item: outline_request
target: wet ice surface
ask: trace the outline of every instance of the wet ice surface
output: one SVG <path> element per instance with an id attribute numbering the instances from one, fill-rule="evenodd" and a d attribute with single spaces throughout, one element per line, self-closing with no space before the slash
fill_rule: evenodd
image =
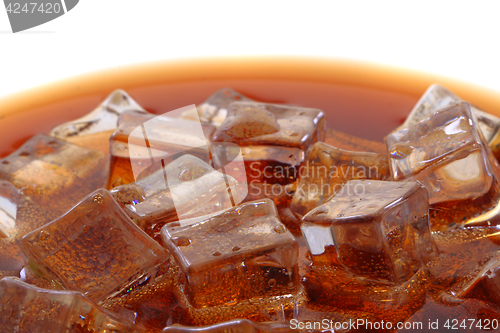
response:
<path id="1" fill-rule="evenodd" d="M 342 150 L 321 142 L 316 142 L 312 147 L 300 171 L 300 175 L 295 192 L 290 207 L 295 214 L 301 217 L 314 208 L 328 201 L 334 194 L 340 190 L 345 182 L 356 179 L 368 179 L 389 180 L 391 179 L 387 157 L 385 154 L 381 154 L 366 152 L 358 152 Z"/>
<path id="2" fill-rule="evenodd" d="M 8 238 L 14 235 L 16 229 L 17 211 L 17 207 L 20 201 L 21 194 L 19 192 L 11 183 L 4 181 L 0 181 L 0 238 Z"/>
<path id="3" fill-rule="evenodd" d="M 490 302 L 500 307 L 500 252 L 496 252 L 487 262 L 478 269 L 477 269 L 465 280 L 453 287 L 452 294 L 461 299 L 474 298 Z"/>
<path id="4" fill-rule="evenodd" d="M 323 111 L 315 109 L 251 102 L 235 102 L 230 105 L 227 117 L 214 134 L 212 146 L 214 165 L 217 169 L 223 163 L 221 159 L 228 154 L 225 143 L 235 143 L 241 148 L 245 164 L 248 183 L 254 182 L 286 185 L 297 178 L 297 169 L 303 161 L 306 153 L 313 143 L 324 140 L 325 133 L 325 121 Z"/>
<path id="5" fill-rule="evenodd" d="M 168 326 L 161 333 L 193 333 L 202 331 L 208 333 L 230 332 L 237 333 L 260 333 L 283 332 L 291 332 L 290 324 L 285 322 L 277 322 L 259 323 L 253 322 L 247 319 L 234 319 L 236 320 L 227 321 L 209 326 L 199 327 L 194 327 L 178 325 Z"/>
<path id="6" fill-rule="evenodd" d="M 238 92 L 228 88 L 223 88 L 217 91 L 201 104 L 196 107 L 196 111 L 192 110 L 187 111 L 182 114 L 182 118 L 192 120 L 199 120 L 205 123 L 210 123 L 216 126 L 220 126 L 225 119 L 227 115 L 230 103 L 237 101 L 251 101 L 251 99 L 246 97 Z"/>
<path id="7" fill-rule="evenodd" d="M 96 190 L 71 210 L 56 220 L 24 236 L 20 243 L 25 257 L 26 265 L 35 274 L 69 290 L 80 291 L 95 301 L 100 301 L 115 294 L 141 278 L 155 273 L 157 266 L 166 260 L 167 255 L 164 249 L 151 239 L 130 220 L 106 190 Z"/>
<path id="8" fill-rule="evenodd" d="M 441 85 L 433 84 L 427 90 L 414 107 L 401 127 L 409 127 L 429 117 L 436 112 L 442 109 L 463 101 L 459 97 Z M 480 110 L 472 106 L 471 108 L 478 121 L 478 126 L 482 132 L 487 143 L 492 142 L 498 134 L 500 129 L 500 118 L 486 112 Z"/>
<path id="9" fill-rule="evenodd" d="M 165 115 L 146 114 L 134 112 L 125 112 L 118 118 L 118 127 L 111 137 L 110 141 L 111 163 L 108 181 L 108 188 L 130 183 L 155 171 L 179 157 L 185 154 L 190 154 L 210 163 L 209 141 L 215 129 L 214 125 L 202 124 L 198 121 L 186 120 L 179 117 L 182 112 L 193 110 L 193 106 L 169 112 Z"/>
<path id="10" fill-rule="evenodd" d="M 198 158 L 191 155 L 183 155 L 152 174 L 133 183 L 116 187 L 112 191 L 113 196 L 120 202 L 125 205 L 125 212 L 144 230 L 152 236 L 158 234 L 161 227 L 167 222 L 195 217 L 209 214 L 235 206 L 241 202 L 245 195 L 240 195 L 240 189 L 238 183 L 231 177 L 215 170 L 208 164 Z"/>
<path id="11" fill-rule="evenodd" d="M 214 142 L 232 142 L 237 143 L 243 146 L 262 145 L 297 147 L 306 151 L 313 142 L 320 141 L 324 137 L 325 127 L 324 115 L 322 111 L 317 109 L 252 102 L 233 102 L 230 106 L 227 117 L 214 136 Z"/>
<path id="12" fill-rule="evenodd" d="M 427 188 L 432 211 L 431 222 L 437 229 L 442 230 L 453 226 L 442 225 L 444 220 L 450 220 L 455 221 L 455 226 L 463 225 L 469 219 L 493 208 L 498 202 L 498 184 L 499 166 L 490 149 L 484 141 L 478 129 L 477 121 L 467 102 L 461 102 L 434 114 L 429 118 L 410 127 L 397 130 L 391 133 L 385 138 L 390 156 L 390 164 L 392 176 L 395 180 L 419 181 Z M 450 211 L 454 214 L 449 216 Z"/>
<path id="13" fill-rule="evenodd" d="M 77 119 L 60 125 L 54 128 L 50 133 L 51 136 L 57 138 L 90 148 L 100 149 L 107 153 L 107 142 L 111 134 L 116 128 L 117 124 L 117 120 L 121 113 L 134 110 L 140 112 L 147 112 L 123 90 L 115 90 L 99 105 L 92 111 L 86 115 Z"/>
<path id="14" fill-rule="evenodd" d="M 18 189 L 23 191 L 24 195 L 29 196 L 35 203 L 56 209 L 62 213 L 84 197 L 93 190 L 103 185 L 103 178 L 105 162 L 104 154 L 98 151 L 77 146 L 58 139 L 43 135 L 36 135 L 25 143 L 15 152 L 0 160 L 0 179 L 10 182 Z"/>
<path id="15" fill-rule="evenodd" d="M 112 332 L 135 333 L 143 332 L 143 330 L 113 313 L 100 308 L 94 303 L 80 293 L 71 291 L 58 291 L 42 289 L 23 282 L 16 278 L 8 277 L 0 280 L 0 326 L 3 332 L 32 333 L 63 332 L 88 332 L 101 333 Z"/>
<path id="16" fill-rule="evenodd" d="M 213 215 L 175 222 L 165 225 L 162 230 L 162 236 L 165 244 L 176 260 L 182 271 L 182 278 L 186 287 L 185 292 L 192 306 L 199 309 L 208 306 L 236 304 L 244 300 L 294 294 L 298 291 L 299 287 L 297 262 L 298 246 L 293 236 L 278 219 L 275 206 L 268 198 L 259 201 L 249 202 Z M 210 289 L 205 288 L 210 284 Z"/>
<path id="17" fill-rule="evenodd" d="M 0 276 L 13 275 L 17 276 L 23 265 L 23 260 L 18 244 L 22 236 L 60 216 L 91 192 L 104 185 L 106 174 L 106 161 L 103 153 L 98 151 L 77 146 L 61 140 L 44 135 L 38 135 L 31 138 L 17 150 L 0 161 Z"/>
<path id="18" fill-rule="evenodd" d="M 345 269 L 353 274 L 371 280 L 399 284 L 410 279 L 436 252 L 429 228 L 427 194 L 424 188 L 414 182 L 394 182 L 359 180 L 354 180 L 346 183 L 342 191 L 338 192 L 330 201 L 316 208 L 303 217 L 301 229 L 312 255 L 320 255 L 326 252 L 330 246 L 335 246 L 336 259 Z"/>
<path id="19" fill-rule="evenodd" d="M 22 236 L 31 231 L 47 223 L 56 218 L 60 215 L 57 210 L 35 204 L 32 200 L 8 182 L 0 181 L 0 215 L 0 278 L 6 276 L 18 276 L 24 265 L 22 254 L 18 244 Z"/>

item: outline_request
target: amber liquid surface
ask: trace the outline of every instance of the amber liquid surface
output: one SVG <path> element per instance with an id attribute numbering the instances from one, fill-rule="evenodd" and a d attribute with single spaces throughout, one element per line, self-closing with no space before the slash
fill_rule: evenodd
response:
<path id="1" fill-rule="evenodd" d="M 286 68 L 278 62 L 269 64 L 264 61 L 247 60 L 230 64 L 214 61 L 183 63 L 160 70 L 153 65 L 140 67 L 133 70 L 122 69 L 119 74 L 109 76 L 106 72 L 70 80 L 61 84 L 25 92 L 10 100 L 0 100 L 0 155 L 4 156 L 14 150 L 30 137 L 38 133 L 46 133 L 56 125 L 86 114 L 102 101 L 113 90 L 119 88 L 125 89 L 134 99 L 148 111 L 159 114 L 189 105 L 201 103 L 216 90 L 222 87 L 230 87 L 256 100 L 318 108 L 326 113 L 329 126 L 338 130 L 370 139 L 380 141 L 387 132 L 402 122 L 418 99 L 418 91 L 413 94 L 385 89 L 382 83 L 378 89 L 375 84 L 356 85 L 356 82 L 344 82 L 349 73 L 342 73 L 343 66 L 333 68 L 331 75 L 315 78 L 314 71 L 321 74 L 321 66 L 300 68 L 302 62 L 292 63 Z M 386 79 L 381 75 L 381 82 Z"/>
<path id="2" fill-rule="evenodd" d="M 273 60 L 247 60 L 241 61 L 203 61 L 174 64 L 151 65 L 86 76 L 34 91 L 30 91 L 9 99 L 0 100 L 0 156 L 6 156 L 35 134 L 46 133 L 57 125 L 84 115 L 94 108 L 115 88 L 125 89 L 134 99 L 148 111 L 159 114 L 192 104 L 199 104 L 219 88 L 229 87 L 255 100 L 318 108 L 325 112 L 328 128 L 371 140 L 380 141 L 379 145 L 366 143 L 366 150 L 383 152 L 382 140 L 387 133 L 401 124 L 427 86 L 435 82 L 433 77 L 415 77 L 411 74 L 391 70 L 375 69 L 367 65 L 313 60 L 281 61 Z M 454 235 L 438 237 L 436 241 L 450 262 L 448 275 L 441 266 L 431 271 L 433 282 L 429 287 L 425 281 L 431 277 L 419 273 L 407 285 L 408 292 L 415 294 L 406 302 L 392 304 L 384 299 L 362 302 L 353 299 L 352 304 L 347 301 L 341 306 L 328 299 L 336 297 L 320 290 L 332 289 L 329 279 L 337 279 L 337 272 L 328 270 L 315 270 L 303 240 L 296 234 L 300 247 L 299 272 L 307 286 L 310 302 L 300 316 L 302 320 L 321 320 L 330 316 L 335 319 L 366 318 L 375 322 L 383 320 L 423 322 L 422 329 L 404 330 L 418 332 L 434 331 L 429 328 L 429 321 L 440 320 L 440 329 L 447 319 L 500 319 L 500 311 L 484 302 L 475 300 L 459 303 L 452 299 L 445 299 L 441 291 L 461 277 L 460 268 L 466 273 L 468 263 L 500 249 L 498 236 L 491 235 L 478 241 L 472 232 L 465 231 Z M 126 308 L 142 308 L 144 316 L 142 323 L 153 332 L 158 332 L 166 321 L 183 322 L 182 313 L 176 310 L 177 302 L 172 292 L 163 292 L 142 300 L 142 304 L 126 304 Z M 500 106 L 499 96 L 490 96 L 487 101 L 472 88 L 467 96 L 474 105 Z M 467 243 L 467 255 L 462 255 L 463 248 L 460 244 L 464 239 Z M 476 328 L 463 330 L 459 327 L 457 331 L 472 332 L 483 330 Z M 349 148 L 351 144 L 347 141 L 343 148 Z M 469 91 L 461 86 L 458 91 L 465 91 Z M 330 138 L 337 136 L 330 131 Z"/>

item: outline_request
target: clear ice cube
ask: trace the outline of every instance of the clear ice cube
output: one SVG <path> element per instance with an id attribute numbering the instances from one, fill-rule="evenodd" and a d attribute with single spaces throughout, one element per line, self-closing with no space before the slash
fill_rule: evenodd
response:
<path id="1" fill-rule="evenodd" d="M 220 126 L 227 116 L 228 110 L 230 103 L 237 101 L 251 101 L 251 99 L 229 88 L 223 88 L 217 91 L 201 104 L 196 107 L 196 110 L 191 109 L 182 113 L 182 118 L 192 120 L 199 120 L 205 123 L 210 123 L 216 126 Z"/>
<path id="2" fill-rule="evenodd" d="M 351 180 L 328 202 L 314 209 L 303 217 L 301 229 L 310 252 L 312 256 L 324 255 L 335 256 L 329 261 L 337 262 L 346 270 L 354 275 L 378 282 L 399 284 L 411 278 L 415 272 L 428 262 L 437 251 L 430 233 L 428 221 L 428 205 L 427 190 L 415 182 L 394 182 L 371 180 Z"/>
<path id="3" fill-rule="evenodd" d="M 86 115 L 80 118 L 60 125 L 51 130 L 50 135 L 59 139 L 71 142 L 75 144 L 90 148 L 98 149 L 107 153 L 109 152 L 108 143 L 109 137 L 116 128 L 119 115 L 125 111 L 129 111 L 134 110 L 140 112 L 147 112 L 123 90 L 115 90 L 99 105 L 92 111 Z"/>
<path id="4" fill-rule="evenodd" d="M 423 120 L 428 118 L 437 111 L 463 101 L 459 97 L 444 87 L 438 84 L 434 84 L 430 86 L 417 103 L 412 110 L 401 127 L 404 128 L 414 125 Z M 493 140 L 498 136 L 500 128 L 500 118 L 471 106 L 471 108 L 477 119 L 478 126 L 481 130 L 487 143 L 494 141 Z"/>
<path id="5" fill-rule="evenodd" d="M 208 164 L 198 158 L 191 155 L 183 155 L 156 172 L 133 183 L 115 187 L 111 192 L 117 201 L 125 205 L 125 210 L 128 215 L 151 236 L 158 234 L 162 226 L 168 222 L 206 215 L 238 205 L 241 201 L 240 191 L 239 184 L 231 177 L 215 170 Z"/>
<path id="6" fill-rule="evenodd" d="M 131 183 L 158 170 L 178 157 L 187 154 L 194 155 L 206 162 L 210 162 L 209 141 L 215 129 L 214 125 L 200 123 L 200 121 L 193 121 L 180 118 L 181 113 L 196 109 L 194 105 L 175 110 L 163 115 L 156 115 L 147 113 L 125 112 L 120 115 L 117 129 L 113 134 L 110 140 L 111 164 L 107 187 L 111 188 L 121 185 Z"/>
<path id="7" fill-rule="evenodd" d="M 39 134 L 33 137 L 24 144 L 15 152 L 0 160 L 0 179 L 11 183 L 38 205 L 50 208 L 62 213 L 78 202 L 90 192 L 104 185 L 106 172 L 106 160 L 103 153 L 95 150 L 85 148 L 48 136 Z"/>
<path id="8" fill-rule="evenodd" d="M 268 333 L 275 332 L 273 333 L 281 332 L 283 333 L 291 331 L 290 324 L 285 322 L 274 322 L 260 323 L 245 319 L 236 319 L 227 321 L 208 326 L 197 327 L 189 326 L 177 325 L 167 326 L 161 333 L 196 333 L 200 332 L 207 333 L 218 333 L 222 332 L 241 333 Z"/>
<path id="9" fill-rule="evenodd" d="M 20 245 L 25 257 L 26 264 L 33 272 L 38 273 L 42 277 L 68 290 L 80 291 L 93 300 L 100 301 L 121 291 L 138 280 L 154 274 L 158 266 L 166 260 L 167 255 L 164 249 L 135 225 L 121 209 L 108 191 L 101 189 L 92 193 L 76 206 L 61 217 L 26 235 L 22 239 Z"/>
<path id="10" fill-rule="evenodd" d="M 18 276 L 24 265 L 22 253 L 19 247 L 19 241 L 25 234 L 51 221 L 60 215 L 59 211 L 44 206 L 40 206 L 35 203 L 21 191 L 17 189 L 10 183 L 6 181 L 0 181 L 0 278 L 7 276 Z"/>
<path id="11" fill-rule="evenodd" d="M 324 140 L 326 123 L 323 111 L 316 109 L 252 102 L 233 102 L 230 106 L 227 117 L 214 134 L 212 141 L 212 150 L 214 167 L 218 168 L 223 164 L 228 155 L 235 155 L 228 151 L 228 142 L 240 146 L 246 170 L 247 183 L 265 183 L 286 185 L 296 180 L 299 167 L 303 161 L 306 154 L 314 142 Z"/>
<path id="12" fill-rule="evenodd" d="M 494 256 L 483 265 L 480 270 L 473 273 L 464 281 L 458 285 L 453 287 L 455 292 L 453 292 L 454 296 L 464 299 L 465 298 L 474 298 L 486 300 L 500 307 L 500 252 L 497 252 Z"/>
<path id="13" fill-rule="evenodd" d="M 170 325 L 176 323 L 180 323 L 192 325 L 193 323 L 190 319 L 184 305 L 180 303 L 173 286 L 173 281 L 177 270 L 169 259 L 162 267 L 154 280 L 147 283 L 140 283 L 134 288 L 130 288 L 115 297 L 106 300 L 99 305 L 104 308 L 132 321 L 138 325 L 144 326 L 147 332 L 160 332 L 166 325 Z"/>
<path id="14" fill-rule="evenodd" d="M 291 203 L 290 208 L 297 216 L 301 217 L 314 208 L 328 201 L 337 192 L 341 189 L 344 183 L 350 180 L 361 179 L 387 180 L 391 179 L 387 155 L 368 152 L 359 152 L 342 150 L 322 142 L 317 142 L 313 146 L 300 170 L 299 178 L 295 192 Z"/>
<path id="15" fill-rule="evenodd" d="M 21 195 L 18 189 L 17 189 L 9 182 L 0 180 L 0 238 L 8 238 L 14 235 L 16 231 L 17 209 L 19 203 L 21 198 Z"/>
<path id="16" fill-rule="evenodd" d="M 431 207 L 431 223 L 434 228 L 444 230 L 451 227 L 463 225 L 471 218 L 490 211 L 495 207 L 499 200 L 498 185 L 499 166 L 490 149 L 483 139 L 478 127 L 476 118 L 468 102 L 460 102 L 433 114 L 430 118 L 424 120 L 412 126 L 391 132 L 386 138 L 392 176 L 394 180 L 419 181 L 427 188 Z M 448 226 L 449 221 L 454 221 L 453 226 Z"/>
<path id="17" fill-rule="evenodd" d="M 141 328 L 111 312 L 101 308 L 79 292 L 69 291 L 58 291 L 42 289 L 26 283 L 17 278 L 8 277 L 0 280 L 0 326 L 3 332 L 31 333 L 64 332 L 86 332 L 103 333 L 112 332 L 135 333 L 144 332 Z"/>
<path id="18" fill-rule="evenodd" d="M 300 286 L 297 265 L 298 245 L 293 236 L 278 219 L 274 203 L 268 199 L 246 203 L 211 215 L 166 224 L 162 229 L 162 239 L 174 257 L 181 270 L 180 284 L 185 286 L 184 291 L 191 305 L 197 308 L 236 304 L 242 301 L 254 299 L 257 303 L 259 299 L 296 294 Z"/>

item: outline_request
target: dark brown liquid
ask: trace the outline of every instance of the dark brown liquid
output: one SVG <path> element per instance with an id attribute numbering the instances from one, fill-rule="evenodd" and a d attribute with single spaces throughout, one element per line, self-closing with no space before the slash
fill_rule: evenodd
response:
<path id="1" fill-rule="evenodd" d="M 0 101 L 0 155 L 4 156 L 12 152 L 33 135 L 47 132 L 56 125 L 86 114 L 101 102 L 113 89 L 123 88 L 147 110 L 156 113 L 164 113 L 187 105 L 200 103 L 220 87 L 230 87 L 255 100 L 318 108 L 326 111 L 328 127 L 367 139 L 379 141 L 403 120 L 428 86 L 434 82 L 434 78 L 375 68 L 358 64 L 332 62 L 321 60 L 272 60 L 246 60 L 214 61 L 151 65 L 87 76 Z M 476 300 L 461 302 L 445 298 L 441 292 L 474 270 L 468 263 L 476 261 L 500 249 L 497 235 L 475 240 L 473 232 L 466 231 L 460 234 L 440 235 L 436 241 L 450 264 L 433 267 L 431 277 L 416 274 L 408 288 L 409 292 L 414 292 L 409 299 L 397 305 L 381 302 L 375 296 L 373 301 L 341 300 L 323 290 L 336 290 L 329 283 L 343 274 L 333 271 L 315 271 L 306 255 L 307 249 L 302 239 L 298 238 L 300 246 L 299 272 L 304 278 L 311 301 L 299 312 L 299 320 L 315 320 L 332 319 L 336 321 L 361 318 L 378 322 L 382 320 L 423 322 L 423 329 L 414 332 L 428 331 L 429 320 L 439 319 L 441 330 L 446 319 L 500 319 L 498 308 Z M 170 283 L 166 291 L 158 294 L 159 287 L 142 298 L 141 302 L 125 304 L 125 308 L 143 313 L 138 321 L 157 333 L 168 321 L 188 323 L 170 290 Z M 452 82 L 439 81 L 486 111 L 500 112 L 500 98 L 494 95 L 466 89 Z M 467 240 L 467 250 L 459 244 Z"/>

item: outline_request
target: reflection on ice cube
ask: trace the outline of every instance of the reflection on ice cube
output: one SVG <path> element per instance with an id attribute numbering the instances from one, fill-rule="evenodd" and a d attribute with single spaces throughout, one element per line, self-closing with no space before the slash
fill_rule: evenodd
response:
<path id="1" fill-rule="evenodd" d="M 462 99 L 446 88 L 438 84 L 432 84 L 422 96 L 410 113 L 401 128 L 412 126 L 429 117 L 436 112 L 453 104 L 461 102 Z M 472 109 L 478 121 L 478 125 L 482 132 L 486 141 L 490 143 L 498 136 L 500 128 L 500 119 L 497 117 L 486 112 L 480 110 L 472 106 Z"/>
<path id="2" fill-rule="evenodd" d="M 312 256 L 334 256 L 334 258 L 326 258 L 328 262 L 337 262 L 347 271 L 354 275 L 378 283 L 400 284 L 408 280 L 438 252 L 430 234 L 428 219 L 428 199 L 427 192 L 421 185 L 414 182 L 402 182 L 367 180 L 351 180 L 328 202 L 314 209 L 303 217 L 301 229 L 306 243 Z M 335 251 L 326 251 L 331 246 L 335 246 Z"/>
<path id="3" fill-rule="evenodd" d="M 12 184 L 6 181 L 0 180 L 0 238 L 8 238 L 12 236 L 16 233 L 16 228 L 17 212 L 18 206 L 20 199 L 20 191 L 15 188 Z"/>
<path id="4" fill-rule="evenodd" d="M 119 115 L 125 111 L 136 110 L 134 111 L 146 112 L 141 106 L 128 95 L 125 91 L 119 89 L 114 91 L 99 105 L 92 111 L 86 115 L 78 119 L 60 125 L 53 129 L 50 134 L 52 136 L 66 141 L 68 138 L 79 137 L 91 134 L 95 134 L 101 132 L 111 131 L 115 129 Z"/>
<path id="5" fill-rule="evenodd" d="M 139 186 L 146 181 L 139 180 L 141 173 L 155 165 L 161 164 L 161 168 L 149 176 L 147 188 L 151 187 L 153 183 L 156 191 L 169 190 L 168 198 L 174 203 L 176 214 L 179 219 L 201 215 L 207 208 L 208 203 L 217 210 L 229 208 L 239 204 L 247 195 L 246 177 L 238 182 L 234 180 L 234 170 L 244 170 L 244 164 L 241 150 L 236 144 L 228 144 L 229 148 L 224 155 L 219 157 L 215 170 L 203 161 L 190 155 L 190 151 L 207 149 L 207 157 L 210 144 L 204 131 L 195 106 L 191 105 L 151 118 L 133 129 L 128 137 L 128 151 L 134 176 Z M 209 168 L 210 170 L 190 179 L 182 179 L 180 172 L 188 174 L 200 168 L 204 169 Z M 190 120 L 180 118 L 186 114 L 191 114 Z M 134 211 L 140 208 L 140 204 L 134 207 L 130 206 Z M 164 163 L 166 158 L 173 161 L 169 163 Z"/>
<path id="6" fill-rule="evenodd" d="M 187 120 L 180 118 L 183 113 L 192 110 L 196 110 L 195 104 L 171 111 L 148 120 L 133 130 L 128 137 L 129 151 L 132 168 L 135 179 L 138 179 L 142 171 L 152 165 L 170 155 L 168 151 L 164 151 L 164 155 L 156 153 L 155 155 L 150 149 L 151 145 L 150 142 L 160 142 L 164 144 L 178 145 L 181 144 L 187 150 L 196 148 L 209 147 L 207 142 L 199 119 Z M 150 161 L 149 165 L 145 165 L 142 161 L 145 156 L 142 156 L 144 147 L 148 148 Z M 193 116 L 197 118 L 197 113 Z M 137 163 L 139 159 L 142 163 Z"/>

